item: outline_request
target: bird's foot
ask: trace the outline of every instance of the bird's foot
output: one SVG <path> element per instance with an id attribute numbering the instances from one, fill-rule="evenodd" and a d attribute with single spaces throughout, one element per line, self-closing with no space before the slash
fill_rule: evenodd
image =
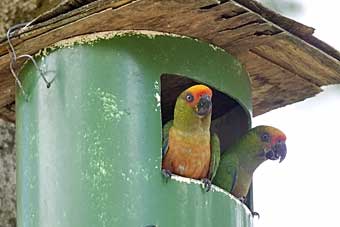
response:
<path id="1" fill-rule="evenodd" d="M 162 169 L 162 174 L 165 178 L 167 180 L 171 178 L 172 174 L 172 172 L 171 171 L 166 169 Z"/>
<path id="2" fill-rule="evenodd" d="M 243 196 L 238 198 L 243 204 L 246 204 L 247 200 L 247 198 Z M 259 220 L 260 217 L 260 214 L 257 212 L 251 210 L 251 213 L 253 217 L 257 216 Z"/>
<path id="3" fill-rule="evenodd" d="M 212 185 L 211 181 L 207 178 L 203 178 L 202 181 L 203 185 L 203 189 L 204 188 L 206 192 L 209 192 L 211 188 Z"/>
<path id="4" fill-rule="evenodd" d="M 252 211 L 251 212 L 251 213 L 253 217 L 257 216 L 258 220 L 260 218 L 260 214 L 258 212 Z"/>
<path id="5" fill-rule="evenodd" d="M 247 199 L 247 198 L 243 196 L 238 198 L 244 205 L 246 203 Z"/>

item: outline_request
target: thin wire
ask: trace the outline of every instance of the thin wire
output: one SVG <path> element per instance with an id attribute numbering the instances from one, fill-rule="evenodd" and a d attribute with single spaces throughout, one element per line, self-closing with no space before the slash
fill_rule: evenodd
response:
<path id="1" fill-rule="evenodd" d="M 30 23 L 19 23 L 21 24 L 17 24 L 9 28 L 6 34 L 8 43 L 10 47 L 14 62 L 16 62 L 17 58 L 15 50 L 12 43 L 10 39 L 11 39 L 11 35 L 12 31 L 21 27 L 23 27 L 27 25 L 28 24 Z"/>
<path id="2" fill-rule="evenodd" d="M 24 89 L 22 84 L 17 75 L 15 72 L 14 68 L 17 64 L 17 60 L 20 59 L 28 59 L 32 61 L 34 65 L 34 66 L 38 71 L 40 75 L 43 79 L 46 84 L 47 88 L 50 88 L 52 82 L 54 81 L 55 77 L 50 81 L 46 80 L 45 74 L 38 65 L 36 61 L 31 55 L 27 54 L 25 54 L 18 56 L 17 55 L 15 51 L 14 47 L 11 41 L 11 36 L 14 30 L 19 29 L 17 28 L 26 29 L 33 21 L 30 22 L 17 24 L 9 28 L 6 34 L 7 35 L 7 39 L 10 49 L 9 51 L 11 60 L 10 65 L 10 70 L 24 96 L 26 101 L 28 101 L 28 97 L 27 94 Z"/>
<path id="3" fill-rule="evenodd" d="M 14 64 L 16 63 L 13 61 L 11 61 L 10 64 L 10 70 L 12 74 L 15 79 L 17 84 L 21 90 L 22 93 L 26 101 L 28 101 L 28 97 L 23 87 L 21 82 L 17 76 L 14 70 L 13 65 Z"/>
<path id="4" fill-rule="evenodd" d="M 31 60 L 36 68 L 39 72 L 39 73 L 45 82 L 48 88 L 50 87 L 51 83 L 51 82 L 47 80 L 45 76 L 43 71 L 39 67 L 37 64 L 37 63 L 34 58 L 30 55 L 26 54 L 22 54 L 24 55 L 20 55 L 20 56 L 16 58 L 18 59 L 23 58 L 27 58 Z"/>

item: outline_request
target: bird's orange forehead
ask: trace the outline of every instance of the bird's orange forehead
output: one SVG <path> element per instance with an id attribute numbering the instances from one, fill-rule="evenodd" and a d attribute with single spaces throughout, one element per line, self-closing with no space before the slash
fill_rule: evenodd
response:
<path id="1" fill-rule="evenodd" d="M 268 129 L 270 133 L 271 134 L 274 141 L 272 142 L 275 142 L 279 140 L 282 141 L 286 141 L 286 135 L 280 130 L 276 128 L 272 127 L 273 128 Z"/>
<path id="2" fill-rule="evenodd" d="M 198 97 L 199 97 L 206 94 L 207 95 L 211 97 L 212 97 L 212 90 L 208 87 L 204 85 L 198 84 L 200 85 L 195 85 L 187 89 L 186 92 L 190 92 L 193 96 Z"/>

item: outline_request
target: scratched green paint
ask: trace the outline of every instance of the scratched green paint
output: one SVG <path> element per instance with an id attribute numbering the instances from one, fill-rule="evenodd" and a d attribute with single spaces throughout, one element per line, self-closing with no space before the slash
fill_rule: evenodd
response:
<path id="1" fill-rule="evenodd" d="M 252 225 L 252 219 L 248 210 L 236 200 L 221 191 L 205 193 L 199 184 L 171 180 L 166 184 L 160 173 L 161 154 L 160 87 L 160 75 L 166 73 L 183 75 L 208 84 L 228 94 L 238 100 L 247 113 L 251 113 L 251 105 L 250 84 L 246 73 L 237 61 L 227 53 L 203 43 L 188 38 L 159 35 L 152 37 L 140 34 L 126 34 L 86 44 L 78 44 L 65 48 L 59 48 L 49 51 L 46 56 L 37 58 L 39 66 L 48 72 L 47 79 L 56 78 L 49 90 L 31 63 L 25 66 L 20 77 L 29 98 L 27 103 L 18 89 L 16 98 L 17 128 L 17 218 L 19 227 L 54 227 L 135 226 L 142 227 L 149 224 L 155 224 L 160 227 L 185 226 L 207 227 L 212 226 L 238 226 L 247 227 Z"/>

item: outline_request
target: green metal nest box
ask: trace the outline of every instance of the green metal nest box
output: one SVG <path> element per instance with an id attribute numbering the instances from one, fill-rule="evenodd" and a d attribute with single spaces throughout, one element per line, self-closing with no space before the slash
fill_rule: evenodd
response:
<path id="1" fill-rule="evenodd" d="M 213 88 L 213 121 L 211 130 L 218 133 L 221 139 L 222 150 L 249 128 L 251 120 L 251 90 L 248 76 L 238 61 L 223 50 L 202 42 L 184 37 L 146 31 L 130 32 L 106 32 L 82 36 L 62 41 L 42 51 L 36 57 L 39 68 L 44 72 L 47 81 L 52 81 L 49 89 L 32 63 L 26 64 L 21 72 L 20 76 L 27 99 L 18 88 L 16 101 L 17 125 L 17 194 L 18 226 L 33 227 L 120 226 L 143 227 L 149 225 L 164 227 L 181 226 L 185 227 L 252 226 L 252 216 L 247 207 L 232 196 L 217 187 L 213 187 L 208 193 L 203 190 L 199 181 L 178 177 L 166 182 L 161 173 L 162 124 L 171 119 L 176 98 L 182 90 L 196 83 L 203 83 Z"/>

